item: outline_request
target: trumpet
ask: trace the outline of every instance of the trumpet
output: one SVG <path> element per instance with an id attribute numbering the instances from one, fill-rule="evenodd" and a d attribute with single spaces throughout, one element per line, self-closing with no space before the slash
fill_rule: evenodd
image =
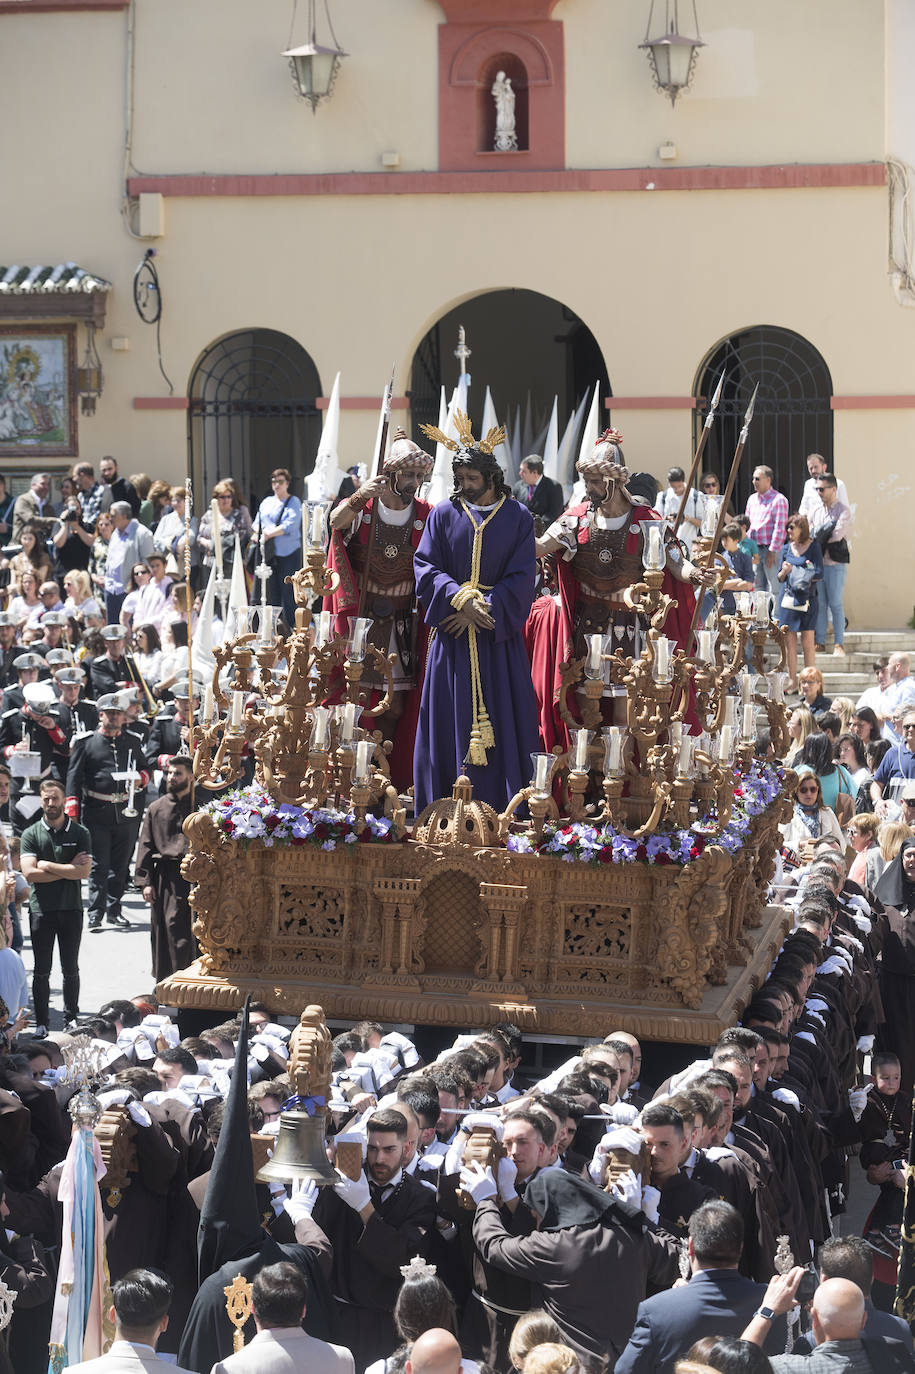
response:
<path id="1" fill-rule="evenodd" d="M 128 796 L 127 805 L 122 813 L 125 818 L 134 818 L 139 814 L 134 805 L 135 795 L 134 761 L 132 750 L 128 756 L 128 771 L 130 775 L 128 783 Z"/>
<path id="2" fill-rule="evenodd" d="M 125 649 L 124 658 L 135 683 L 140 686 L 145 698 L 147 715 L 151 718 L 155 716 L 161 708 L 162 703 L 157 701 L 145 680 L 133 654 Z"/>

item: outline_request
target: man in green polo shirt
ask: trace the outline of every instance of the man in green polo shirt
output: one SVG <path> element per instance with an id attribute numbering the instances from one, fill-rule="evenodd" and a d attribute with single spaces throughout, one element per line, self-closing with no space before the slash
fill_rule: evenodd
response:
<path id="1" fill-rule="evenodd" d="M 66 1020 L 71 1022 L 78 1014 L 80 980 L 78 958 L 83 920 L 81 881 L 88 878 L 92 865 L 90 832 L 65 814 L 65 790 L 62 783 L 48 777 L 40 785 L 42 817 L 24 831 L 21 842 L 21 869 L 30 884 L 29 915 L 33 956 L 32 992 L 36 1024 L 46 1027 L 49 1019 L 50 976 L 55 938 L 58 944 L 63 980 L 63 992 Z"/>

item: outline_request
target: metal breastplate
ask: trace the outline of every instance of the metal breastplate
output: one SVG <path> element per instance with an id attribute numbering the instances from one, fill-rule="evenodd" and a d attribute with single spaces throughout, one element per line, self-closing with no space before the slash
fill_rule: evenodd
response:
<path id="1" fill-rule="evenodd" d="M 380 518 L 376 527 L 376 537 L 369 567 L 369 589 L 386 591 L 414 581 L 413 564 L 414 551 L 411 542 L 415 522 L 408 521 L 402 526 L 387 525 Z M 353 539 L 348 550 L 351 565 L 358 580 L 362 575 L 368 560 L 369 546 Z"/>
<path id="2" fill-rule="evenodd" d="M 579 544 L 571 566 L 575 579 L 581 586 L 584 593 L 600 596 L 625 588 L 638 580 L 641 569 L 641 557 L 639 553 L 630 554 L 625 552 L 625 546 L 630 530 L 628 521 L 617 530 L 601 530 L 595 523 L 591 524 L 589 541 L 585 544 Z"/>

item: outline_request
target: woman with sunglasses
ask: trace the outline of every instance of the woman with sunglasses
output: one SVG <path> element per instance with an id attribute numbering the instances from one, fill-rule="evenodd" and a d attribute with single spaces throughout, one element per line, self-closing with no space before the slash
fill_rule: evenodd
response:
<path id="1" fill-rule="evenodd" d="M 794 798 L 793 814 L 791 820 L 780 827 L 785 844 L 797 852 L 804 860 L 806 854 L 812 852 L 813 842 L 824 837 L 833 838 L 845 849 L 845 838 L 835 813 L 823 803 L 823 793 L 820 780 L 815 773 L 806 772 L 799 776 Z"/>

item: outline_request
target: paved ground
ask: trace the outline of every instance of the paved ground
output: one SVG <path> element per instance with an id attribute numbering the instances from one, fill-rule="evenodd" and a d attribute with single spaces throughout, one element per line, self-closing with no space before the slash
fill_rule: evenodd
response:
<path id="1" fill-rule="evenodd" d="M 138 892 L 128 891 L 123 904 L 123 913 L 131 923 L 131 930 L 121 930 L 105 925 L 99 934 L 91 934 L 84 928 L 79 961 L 81 980 L 80 1007 L 82 1011 L 94 1011 L 113 997 L 131 997 L 152 990 L 154 983 L 151 973 L 149 909 Z M 55 951 L 51 985 L 51 1030 L 63 1029 L 62 990 L 60 970 Z M 30 980 L 32 969 L 31 949 L 26 916 L 22 926 L 25 939 L 22 954 Z"/>

